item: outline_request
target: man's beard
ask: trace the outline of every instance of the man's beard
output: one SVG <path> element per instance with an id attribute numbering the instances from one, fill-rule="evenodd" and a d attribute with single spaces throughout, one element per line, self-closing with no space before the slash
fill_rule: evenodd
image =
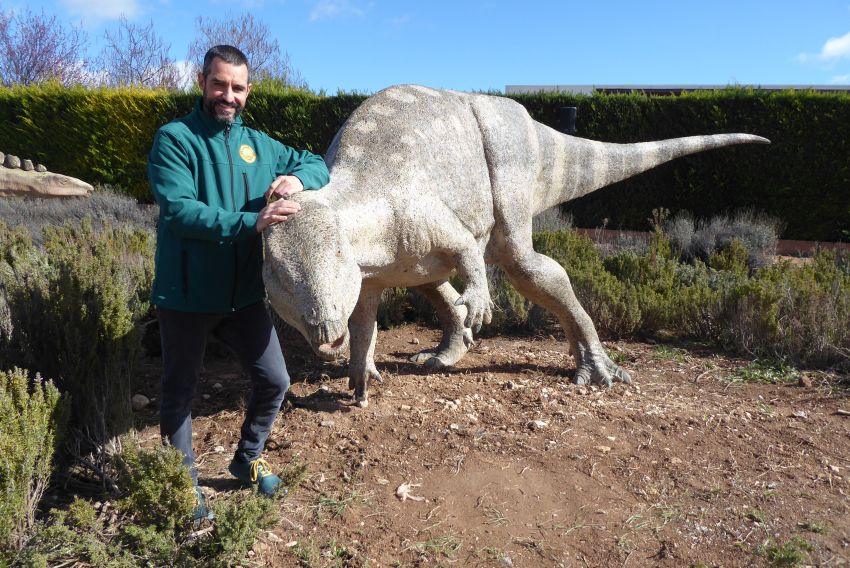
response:
<path id="1" fill-rule="evenodd" d="M 209 99 L 204 95 L 202 105 L 204 110 L 218 122 L 225 124 L 232 124 L 241 113 L 244 107 L 239 105 L 237 102 L 229 103 L 222 100 L 214 99 Z M 219 103 L 229 108 L 235 109 L 235 112 L 231 115 L 217 112 L 217 108 L 219 108 Z"/>

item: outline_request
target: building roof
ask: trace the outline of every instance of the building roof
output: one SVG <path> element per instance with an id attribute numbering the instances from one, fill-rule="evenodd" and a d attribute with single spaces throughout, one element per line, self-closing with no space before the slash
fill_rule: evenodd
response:
<path id="1" fill-rule="evenodd" d="M 654 95 L 676 95 L 685 92 L 703 90 L 720 90 L 728 88 L 752 88 L 758 90 L 773 91 L 796 90 L 810 90 L 822 92 L 850 92 L 850 85 L 506 85 L 505 91 L 506 95 L 525 94 L 531 94 L 541 92 L 563 92 L 573 94 L 583 94 L 590 95 L 595 93 L 612 94 L 639 92 Z"/>

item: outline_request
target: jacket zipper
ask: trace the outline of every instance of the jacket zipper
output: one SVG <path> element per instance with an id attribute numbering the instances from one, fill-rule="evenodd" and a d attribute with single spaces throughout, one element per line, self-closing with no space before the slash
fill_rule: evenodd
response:
<path id="1" fill-rule="evenodd" d="M 229 143 L 231 128 L 231 124 L 226 124 L 224 130 L 224 138 L 228 159 L 230 178 L 230 189 L 232 206 L 234 211 L 238 211 L 235 200 L 233 163 L 231 151 Z M 238 250 L 235 242 L 231 243 L 233 249 L 234 266 L 233 267 L 233 278 L 231 296 L 231 309 L 235 311 L 235 307 L 238 273 Z"/>

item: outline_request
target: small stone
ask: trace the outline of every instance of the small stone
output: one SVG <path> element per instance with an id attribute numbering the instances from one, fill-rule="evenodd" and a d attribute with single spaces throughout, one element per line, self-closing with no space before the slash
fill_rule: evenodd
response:
<path id="1" fill-rule="evenodd" d="M 607 436 L 607 439 L 612 442 L 616 440 L 616 436 Z"/>
<path id="2" fill-rule="evenodd" d="M 804 411 L 798 411 L 793 414 L 793 417 L 805 420 L 806 419 L 808 418 L 807 413 Z"/>
<path id="3" fill-rule="evenodd" d="M 202 399 L 205 400 L 209 400 L 211 397 L 211 395 L 207 393 L 205 393 L 202 395 Z"/>
<path id="4" fill-rule="evenodd" d="M 35 170 L 36 172 L 43 173 L 47 171 L 47 167 L 42 164 L 38 164 L 37 166 L 36 164 Z"/>
<path id="5" fill-rule="evenodd" d="M 377 484 L 382 485 L 389 485 L 390 481 L 388 479 L 382 478 L 377 478 L 376 481 Z"/>
<path id="6" fill-rule="evenodd" d="M 131 399 L 131 406 L 134 411 L 139 411 L 147 407 L 150 403 L 150 399 L 144 395 L 140 394 L 135 394 Z"/>
<path id="7" fill-rule="evenodd" d="M 612 447 L 601 445 L 597 446 L 593 448 L 604 454 L 606 454 L 610 452 Z"/>
<path id="8" fill-rule="evenodd" d="M 224 453 L 225 449 L 224 447 L 219 445 L 214 448 L 214 452 L 217 453 Z"/>
<path id="9" fill-rule="evenodd" d="M 454 424 L 450 424 L 450 429 L 456 431 L 460 429 L 460 426 L 457 424 L 452 423 Z"/>
<path id="10" fill-rule="evenodd" d="M 407 405 L 401 405 L 400 408 L 400 410 L 405 411 L 409 411 L 413 408 L 411 406 Z"/>
<path id="11" fill-rule="evenodd" d="M 410 343 L 414 345 L 419 345 L 420 343 L 419 339 L 415 337 L 412 339 L 411 339 Z"/>
<path id="12" fill-rule="evenodd" d="M 20 168 L 21 163 L 20 159 L 16 156 L 12 155 L 6 155 L 4 159 L 3 165 L 8 168 L 15 169 Z"/>
<path id="13" fill-rule="evenodd" d="M 504 384 L 504 388 L 508 389 L 509 390 L 513 390 L 519 388 L 519 385 L 515 382 L 511 380 L 510 380 L 505 383 Z"/>
<path id="14" fill-rule="evenodd" d="M 833 465 L 829 465 L 829 468 L 832 473 L 836 474 L 840 473 L 840 468 L 837 466 Z"/>
<path id="15" fill-rule="evenodd" d="M 801 374 L 798 379 L 798 386 L 807 388 L 812 386 L 812 380 L 808 377 L 802 374 Z"/>
<path id="16" fill-rule="evenodd" d="M 579 387 L 577 390 L 578 394 L 583 396 L 588 394 L 588 390 L 584 387 Z"/>
<path id="17" fill-rule="evenodd" d="M 223 387 L 224 386 L 220 383 L 218 382 L 213 385 L 213 389 L 217 390 L 221 390 Z"/>
<path id="18" fill-rule="evenodd" d="M 674 465 L 679 465 L 683 463 L 682 459 L 674 456 L 669 459 L 669 462 Z"/>
<path id="19" fill-rule="evenodd" d="M 282 539 L 276 534 L 270 531 L 267 532 L 267 537 L 271 542 L 278 543 L 283 542 L 283 539 Z"/>
<path id="20" fill-rule="evenodd" d="M 34 167 L 33 162 L 29 159 L 23 159 L 21 165 L 21 169 L 25 171 L 33 171 Z"/>
<path id="21" fill-rule="evenodd" d="M 503 556 L 500 561 L 501 565 L 509 568 L 513 566 L 513 563 L 511 558 L 507 556 Z"/>
<path id="22" fill-rule="evenodd" d="M 321 421 L 320 425 L 323 427 L 333 427 L 335 424 L 334 420 L 328 419 L 329 420 L 325 420 Z"/>
<path id="23" fill-rule="evenodd" d="M 414 433 L 412 433 L 408 435 L 408 438 L 409 440 L 414 442 L 418 440 L 418 436 Z"/>
<path id="24" fill-rule="evenodd" d="M 529 427 L 533 430 L 541 430 L 547 428 L 549 425 L 547 421 L 541 420 L 534 420 L 529 423 Z"/>

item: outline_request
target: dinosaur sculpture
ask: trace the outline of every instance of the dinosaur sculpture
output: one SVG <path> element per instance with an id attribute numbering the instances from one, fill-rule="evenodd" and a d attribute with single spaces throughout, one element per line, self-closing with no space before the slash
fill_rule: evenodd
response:
<path id="1" fill-rule="evenodd" d="M 34 165 L 32 161 L 26 159 L 22 160 L 16 156 L 0 153 L 0 197 L 89 197 L 93 191 L 93 187 L 89 184 L 75 178 L 47 171 L 46 167 L 40 164 Z"/>
<path id="2" fill-rule="evenodd" d="M 368 404 L 367 380 L 380 377 L 373 360 L 376 335 L 376 312 L 380 294 L 386 287 L 417 287 L 435 305 L 445 333 L 438 348 L 418 354 L 414 359 L 436 367 L 452 365 L 464 355 L 475 331 L 492 316 L 484 263 L 499 265 L 518 292 L 554 314 L 561 322 L 577 365 L 575 382 L 611 385 L 613 381 L 631 382 L 628 374 L 608 358 L 590 318 L 577 301 L 563 266 L 532 249 L 532 216 L 552 207 L 687 154 L 738 143 L 770 143 L 764 138 L 743 133 L 697 136 L 634 144 L 610 144 L 567 136 L 531 119 L 522 105 L 506 98 L 404 85 L 387 88 L 364 101 L 338 132 L 326 155 L 332 181 L 321 190 L 293 195 L 303 208 L 297 215 L 266 230 L 264 276 L 270 303 L 283 319 L 300 331 L 322 358 L 336 359 L 350 342 L 349 383 L 360 406 Z M 455 269 L 466 281 L 465 291 L 459 295 L 446 280 Z"/>

